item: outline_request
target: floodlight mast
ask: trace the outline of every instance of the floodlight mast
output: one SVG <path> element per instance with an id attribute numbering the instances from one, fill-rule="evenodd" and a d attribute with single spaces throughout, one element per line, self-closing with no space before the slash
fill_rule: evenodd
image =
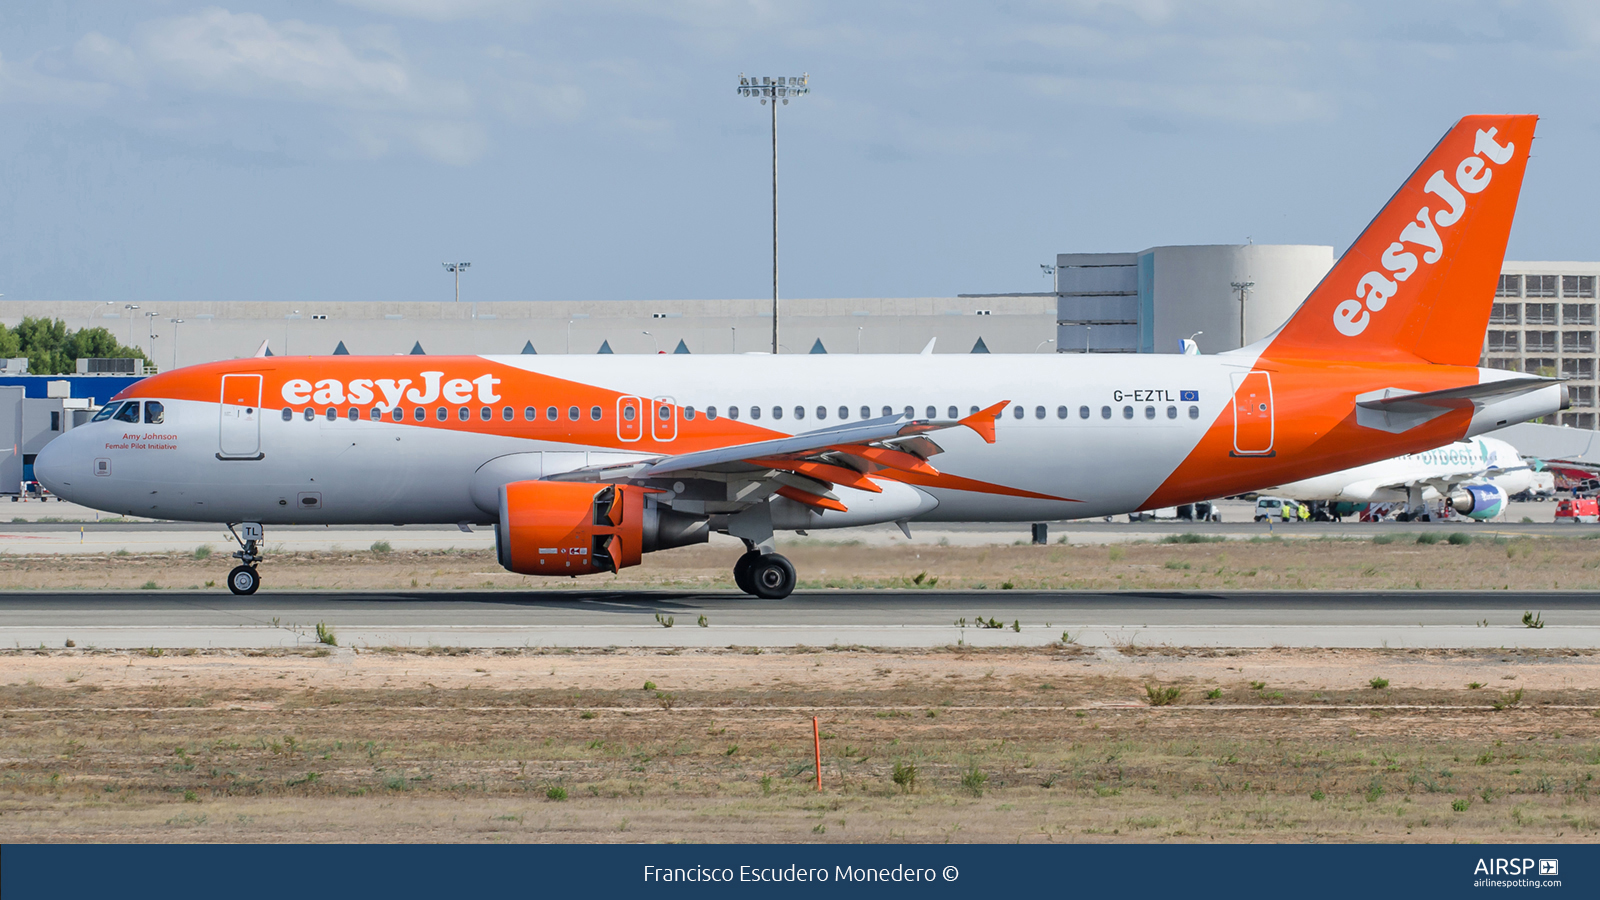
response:
<path id="1" fill-rule="evenodd" d="M 1246 312 L 1245 307 L 1247 295 L 1256 284 L 1252 281 L 1244 281 L 1242 282 L 1230 282 L 1231 287 L 1239 293 L 1240 315 L 1239 323 L 1240 347 L 1246 346 Z"/>
<path id="2" fill-rule="evenodd" d="M 771 105 L 773 257 L 773 316 L 772 353 L 776 356 L 779 352 L 779 279 L 778 256 L 778 184 L 776 122 L 776 111 L 780 100 L 784 105 L 809 93 L 808 74 L 804 73 L 799 77 L 772 76 L 748 77 L 741 73 L 739 81 L 738 94 L 742 97 L 751 97 L 759 99 L 762 105 Z"/>
<path id="3" fill-rule="evenodd" d="M 459 279 L 461 271 L 470 267 L 471 262 L 446 262 L 441 264 L 447 272 L 454 275 L 455 283 L 455 302 L 459 304 Z"/>

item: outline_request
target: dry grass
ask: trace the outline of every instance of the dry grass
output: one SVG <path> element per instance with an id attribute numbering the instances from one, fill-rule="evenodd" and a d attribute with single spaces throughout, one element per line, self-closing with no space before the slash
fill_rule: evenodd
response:
<path id="1" fill-rule="evenodd" d="M 1182 841 L 1186 840 L 1593 841 L 1600 835 L 1600 797 L 1590 804 L 1600 763 L 1600 656 L 1568 652 L 1182 651 L 1139 657 L 1097 656 L 1069 647 L 1034 651 L 653 651 L 207 652 L 160 656 L 69 651 L 5 653 L 0 700 L 0 841 L 408 841 Z M 809 716 L 822 717 L 824 791 L 814 791 Z M 1145 687 L 1154 684 L 1183 688 L 1172 706 L 1150 707 Z M 1513 684 L 1526 692 L 1518 705 L 1495 711 L 1491 703 Z M 914 790 L 893 783 L 895 764 L 916 764 Z M 1369 687 L 1380 672 L 1393 687 Z"/>
<path id="2" fill-rule="evenodd" d="M 1320 589 L 1437 589 L 1441 570 L 1450 572 L 1450 585 L 1469 584 L 1495 589 L 1600 589 L 1600 542 L 1568 538 L 1479 539 L 1468 545 L 1420 545 L 1406 532 L 1384 531 L 1396 540 L 1382 545 L 1363 540 L 1260 540 L 1194 544 L 1172 543 L 967 547 L 920 545 L 871 546 L 801 539 L 782 545 L 801 573 L 801 589 L 937 588 L 942 589 L 1218 589 L 1289 590 Z M 610 586 L 732 590 L 731 565 L 738 551 L 726 544 L 676 549 L 646 556 L 643 564 L 614 575 L 570 579 L 521 576 L 500 569 L 491 551 L 461 550 L 376 553 L 359 551 L 270 554 L 263 570 L 268 589 L 477 589 L 554 590 Z M 199 561 L 191 552 L 147 555 L 74 557 L 64 566 L 60 557 L 0 557 L 0 585 L 12 590 L 139 589 L 152 581 L 158 590 L 205 590 L 208 582 L 220 583 L 231 562 L 219 556 Z"/>

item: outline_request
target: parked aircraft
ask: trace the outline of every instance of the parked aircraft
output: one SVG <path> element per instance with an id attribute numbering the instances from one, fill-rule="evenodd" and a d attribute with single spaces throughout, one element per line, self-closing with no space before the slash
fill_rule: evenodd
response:
<path id="1" fill-rule="evenodd" d="M 1305 501 L 1363 504 L 1370 503 L 1406 503 L 1406 518 L 1427 519 L 1432 502 L 1444 498 L 1457 513 L 1481 520 L 1502 514 L 1509 497 L 1533 485 L 1535 468 L 1504 440 L 1480 437 L 1273 487 L 1267 491 Z"/>
<path id="2" fill-rule="evenodd" d="M 1250 491 L 1435 447 L 1565 407 L 1558 381 L 1476 366 L 1537 119 L 1532 115 L 1466 117 L 1454 125 L 1283 327 L 1254 345 L 1217 355 L 777 355 L 272 357 L 201 364 L 145 378 L 117 396 L 92 422 L 50 443 L 35 461 L 38 477 L 59 496 L 109 512 L 240 525 L 241 548 L 227 584 L 238 594 L 257 590 L 264 526 L 294 523 L 450 523 L 494 526 L 500 563 L 515 573 L 564 576 L 617 571 L 649 552 L 706 541 L 712 530 L 744 541 L 733 575 L 741 590 L 769 598 L 786 596 L 797 582 L 793 565 L 774 550 L 774 532 L 910 521 L 1041 521 L 1167 507 Z"/>

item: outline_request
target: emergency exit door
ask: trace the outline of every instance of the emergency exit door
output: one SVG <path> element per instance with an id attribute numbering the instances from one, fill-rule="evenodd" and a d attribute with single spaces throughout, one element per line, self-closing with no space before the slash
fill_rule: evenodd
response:
<path id="1" fill-rule="evenodd" d="M 260 403 L 262 388 L 262 376 L 258 374 L 224 375 L 222 382 L 222 394 L 220 400 L 220 417 L 219 457 L 239 459 L 260 459 Z"/>
<path id="2" fill-rule="evenodd" d="M 1274 439 L 1274 417 L 1270 374 L 1262 371 L 1233 374 L 1234 455 L 1272 455 Z"/>
<path id="3" fill-rule="evenodd" d="M 642 405 L 641 398 L 634 396 L 624 396 L 617 399 L 617 436 L 620 441 L 631 442 L 641 440 L 643 436 Z"/>

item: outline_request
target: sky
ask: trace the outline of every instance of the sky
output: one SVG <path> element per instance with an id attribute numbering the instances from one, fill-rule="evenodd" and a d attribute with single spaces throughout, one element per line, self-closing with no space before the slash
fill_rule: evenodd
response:
<path id="1" fill-rule="evenodd" d="M 447 0 L 241 0 L 220 5 L 164 0 L 25 1 L 0 5 L 0 294 L 11 300 L 169 301 L 174 300 L 391 301 L 450 300 L 454 286 L 441 261 L 471 261 L 461 285 L 463 300 L 617 300 L 762 298 L 771 292 L 770 110 L 735 94 L 739 76 L 808 75 L 811 93 L 778 111 L 782 295 L 789 297 L 905 297 L 1050 290 L 1040 268 L 1059 252 L 1130 251 L 1171 243 L 1349 243 L 1459 115 L 1532 111 L 1542 116 L 1507 256 L 1514 259 L 1599 260 L 1600 4 L 1591 1 L 1073 0 L 998 3 Z"/>

